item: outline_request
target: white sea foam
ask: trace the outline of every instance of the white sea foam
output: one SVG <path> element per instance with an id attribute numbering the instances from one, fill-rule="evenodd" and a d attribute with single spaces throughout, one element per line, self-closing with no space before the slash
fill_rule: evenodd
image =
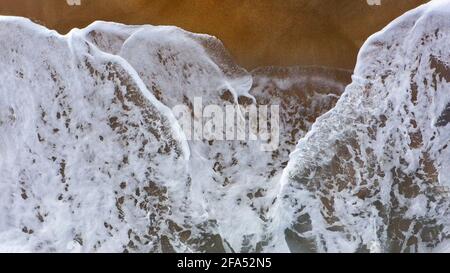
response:
<path id="1" fill-rule="evenodd" d="M 0 233 L 1 249 L 6 251 L 16 249 L 26 251 L 121 251 L 130 246 L 130 238 L 139 237 L 142 243 L 142 250 L 158 249 L 159 237 L 143 237 L 149 228 L 161 230 L 160 237 L 164 232 L 166 223 L 159 220 L 149 225 L 148 209 L 157 203 L 161 206 L 154 210 L 156 219 L 164 214 L 176 215 L 159 200 L 166 198 L 165 188 L 187 186 L 186 163 L 189 152 L 170 110 L 153 97 L 131 67 L 119 57 L 105 54 L 88 43 L 75 31 L 64 37 L 21 18 L 1 18 L 0 35 L 4 41 L 1 46 L 2 78 L 0 107 L 3 113 L 0 117 L 2 130 L 0 145 L 1 193 Z M 164 200 L 175 205 L 182 200 Z"/>
<path id="2" fill-rule="evenodd" d="M 299 142 L 283 175 L 282 182 L 283 186 L 278 209 L 286 216 L 281 222 L 286 223 L 291 237 L 291 247 L 298 245 L 309 251 L 353 252 L 358 251 L 409 252 L 445 249 L 449 235 L 449 216 L 448 181 L 449 154 L 448 145 L 450 138 L 448 127 L 449 118 L 450 54 L 447 46 L 450 41 L 450 0 L 431 2 L 405 14 L 378 33 L 369 38 L 359 53 L 352 84 L 348 86 L 334 109 L 324 115 L 313 125 L 311 131 Z"/>
<path id="3" fill-rule="evenodd" d="M 69 251 L 80 252 L 103 251 L 195 251 L 289 251 L 285 238 L 286 219 L 290 210 L 281 212 L 276 209 L 279 205 L 280 175 L 297 140 L 303 136 L 317 117 L 333 106 L 345 85 L 347 72 L 321 68 L 266 68 L 249 73 L 235 64 L 220 42 L 215 37 L 190 33 L 174 27 L 128 26 L 113 23 L 97 22 L 83 30 L 75 29 L 63 36 L 21 18 L 0 17 L 0 36 L 4 41 L 0 46 L 1 78 L 0 91 L 0 173 L 0 251 Z M 250 103 L 281 105 L 281 147 L 276 151 L 268 153 L 260 150 L 261 141 L 187 141 L 170 110 L 174 105 L 184 103 L 189 106 L 195 97 L 202 97 L 204 104 L 238 106 L 238 100 L 247 99 Z"/>

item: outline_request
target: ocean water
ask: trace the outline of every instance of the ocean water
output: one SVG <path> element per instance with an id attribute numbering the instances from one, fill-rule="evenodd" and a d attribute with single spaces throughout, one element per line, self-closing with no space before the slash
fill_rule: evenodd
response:
<path id="1" fill-rule="evenodd" d="M 449 53 L 446 47 L 449 37 L 448 17 L 450 0 L 435 0 L 404 15 L 370 38 L 361 49 L 354 72 L 323 67 L 265 67 L 248 71 L 236 65 L 222 43 L 216 37 L 193 33 L 171 26 L 130 26 L 107 22 L 97 22 L 83 29 L 74 29 L 65 36 L 20 17 L 0 17 L 0 78 L 0 251 L 65 252 L 412 252 L 447 251 L 448 224 L 448 113 Z M 276 150 L 261 150 L 267 139 L 222 140 L 193 139 L 188 136 L 173 109 L 180 104 L 186 106 L 189 115 L 195 116 L 196 97 L 205 105 L 214 105 L 221 109 L 232 107 L 238 111 L 233 121 L 238 123 L 247 105 L 279 107 L 279 140 Z"/>

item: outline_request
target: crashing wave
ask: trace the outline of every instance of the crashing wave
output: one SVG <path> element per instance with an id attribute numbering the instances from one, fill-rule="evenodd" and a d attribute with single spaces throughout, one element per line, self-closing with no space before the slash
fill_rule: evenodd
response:
<path id="1" fill-rule="evenodd" d="M 348 81 L 349 72 L 320 68 L 262 69 L 249 73 L 235 64 L 221 43 L 215 37 L 190 33 L 174 27 L 131 26 L 102 22 L 95 23 L 85 29 L 75 29 L 63 36 L 22 18 L 2 17 L 0 21 L 0 75 L 2 79 L 0 88 L 0 251 L 157 252 L 288 251 L 283 226 L 275 221 L 273 207 L 280 189 L 279 177 L 297 140 L 305 134 L 316 118 L 333 107 Z M 265 152 L 259 150 L 260 141 L 212 141 L 187 139 L 171 108 L 184 103 L 191 111 L 194 97 L 201 97 L 205 104 L 244 106 L 250 104 L 280 104 L 282 132 L 279 151 Z"/>
<path id="2" fill-rule="evenodd" d="M 280 222 L 288 223 L 286 231 L 287 241 L 292 251 L 346 252 L 415 252 L 446 251 L 450 234 L 449 212 L 450 207 L 448 170 L 450 166 L 448 144 L 450 140 L 449 127 L 450 83 L 450 53 L 447 46 L 450 40 L 450 1 L 444 0 L 431 2 L 407 13 L 370 38 L 361 49 L 352 82 L 346 89 L 335 108 L 318 119 L 306 137 L 300 140 L 283 175 L 281 198 L 278 209 Z"/>

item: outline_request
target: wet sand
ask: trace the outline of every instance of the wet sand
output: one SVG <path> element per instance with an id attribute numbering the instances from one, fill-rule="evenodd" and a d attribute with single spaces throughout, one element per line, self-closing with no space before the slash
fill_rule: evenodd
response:
<path id="1" fill-rule="evenodd" d="M 175 25 L 194 32 L 211 34 L 221 39 L 240 65 L 248 69 L 264 66 L 319 65 L 353 69 L 358 50 L 366 38 L 406 11 L 426 2 L 425 0 L 381 0 L 382 6 L 369 6 L 365 0 L 295 0 L 275 1 L 225 0 L 221 1 L 205 0 L 190 1 L 186 0 L 175 1 L 161 0 L 132 0 L 128 1 L 112 0 L 81 0 L 81 6 L 69 6 L 65 0 L 0 0 L 0 14 L 26 16 L 48 27 L 64 33 L 75 27 L 81 28 L 96 20 L 112 21 L 135 24 Z"/>

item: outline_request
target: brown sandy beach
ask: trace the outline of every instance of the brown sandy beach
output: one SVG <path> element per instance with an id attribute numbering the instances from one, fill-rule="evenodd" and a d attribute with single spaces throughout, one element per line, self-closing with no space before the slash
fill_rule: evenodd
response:
<path id="1" fill-rule="evenodd" d="M 81 28 L 96 20 L 114 21 L 130 24 L 175 25 L 194 32 L 211 34 L 221 39 L 240 65 L 250 69 L 262 66 L 320 65 L 352 69 L 355 63 L 358 50 L 366 38 L 403 13 L 427 1 L 421 0 L 400 1 L 396 0 L 382 0 L 380 6 L 369 6 L 366 0 L 297 0 L 275 1 L 268 0 L 256 1 L 246 0 L 242 1 L 228 0 L 219 1 L 207 0 L 190 1 L 186 0 L 175 1 L 159 0 L 132 0 L 128 1 L 112 0 L 81 0 L 80 6 L 69 6 L 65 0 L 0 0 L 0 15 L 10 15 L 25 16 L 60 32 L 64 33 L 75 27 Z"/>

